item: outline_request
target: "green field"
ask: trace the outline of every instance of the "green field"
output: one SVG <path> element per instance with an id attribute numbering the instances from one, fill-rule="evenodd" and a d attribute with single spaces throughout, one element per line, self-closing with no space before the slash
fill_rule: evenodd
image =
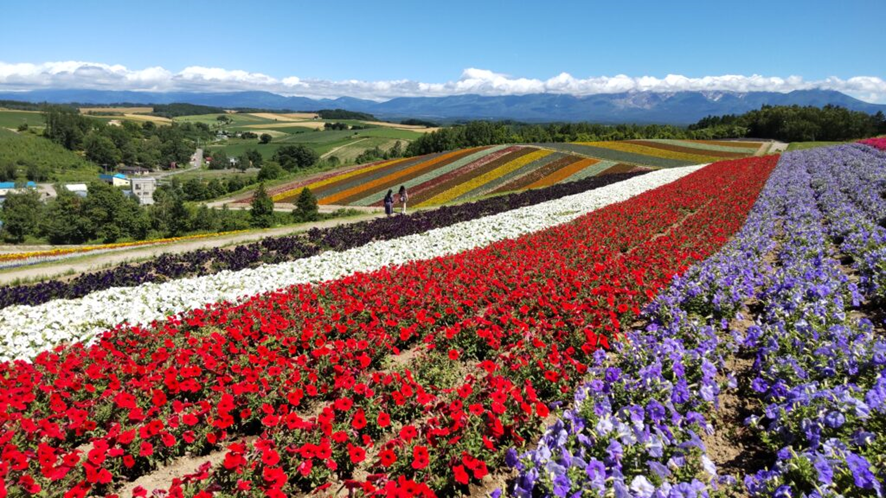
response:
<path id="1" fill-rule="evenodd" d="M 27 124 L 30 126 L 35 126 L 40 127 L 44 126 L 45 121 L 42 113 L 29 111 L 4 110 L 0 110 L 0 128 L 9 128 L 16 129 L 22 124 Z"/>
<path id="2" fill-rule="evenodd" d="M 362 152 L 377 147 L 383 150 L 389 149 L 399 140 L 403 148 L 411 141 L 421 136 L 422 132 L 379 126 L 356 120 L 321 120 L 292 118 L 281 113 L 278 119 L 272 119 L 273 113 L 263 116 L 246 113 L 224 113 L 232 122 L 224 125 L 216 119 L 223 114 L 214 114 L 177 117 L 174 121 L 181 122 L 204 123 L 218 130 L 225 130 L 230 136 L 237 132 L 269 133 L 274 137 L 269 144 L 260 144 L 258 139 L 250 139 L 230 138 L 213 142 L 206 147 L 210 157 L 213 151 L 222 150 L 230 157 L 239 156 L 249 149 L 256 149 L 267 159 L 271 158 L 279 147 L 286 145 L 299 144 L 307 146 L 322 156 L 333 151 L 335 156 L 345 163 L 354 161 Z M 367 128 L 355 130 L 325 130 L 316 128 L 318 123 L 338 122 Z"/>
<path id="3" fill-rule="evenodd" d="M 299 144 L 305 145 L 322 155 L 341 147 L 342 154 L 334 154 L 341 160 L 346 161 L 356 158 L 361 152 L 378 146 L 383 149 L 392 147 L 397 140 L 402 141 L 401 147 L 405 147 L 407 142 L 420 136 L 419 132 L 381 127 L 375 127 L 361 130 L 313 131 L 306 131 L 274 138 L 269 144 L 259 144 L 258 140 L 252 139 L 247 140 L 234 138 L 229 139 L 221 143 L 216 143 L 209 146 L 210 156 L 212 151 L 222 149 L 228 157 L 241 155 L 248 149 L 256 149 L 266 158 L 271 158 L 279 147 L 286 145 Z M 289 128 L 275 128 L 275 132 Z"/>
<path id="4" fill-rule="evenodd" d="M 793 142 L 788 145 L 787 151 L 795 151 L 827 146 L 838 145 L 846 142 L 837 142 L 815 141 L 812 142 Z"/>

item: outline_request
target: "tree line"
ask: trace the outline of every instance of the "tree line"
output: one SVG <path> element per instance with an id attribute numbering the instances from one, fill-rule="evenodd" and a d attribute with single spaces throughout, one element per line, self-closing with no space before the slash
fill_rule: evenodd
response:
<path id="1" fill-rule="evenodd" d="M 730 126 L 744 128 L 746 137 L 774 139 L 786 142 L 813 141 L 843 141 L 866 138 L 886 133 L 886 117 L 881 111 L 874 114 L 849 110 L 840 106 L 828 105 L 820 108 L 812 106 L 771 106 L 765 105 L 758 109 L 739 115 L 708 116 L 688 128 L 689 131 L 700 131 L 713 128 Z"/>
<path id="2" fill-rule="evenodd" d="M 412 156 L 470 147 L 509 143 L 575 142 L 644 139 L 699 139 L 752 138 L 788 141 L 838 141 L 864 138 L 886 133 L 886 119 L 881 111 L 873 115 L 836 106 L 829 105 L 822 108 L 793 106 L 764 106 L 760 109 L 739 115 L 709 116 L 690 126 L 621 124 L 617 125 L 604 125 L 585 122 L 571 123 L 530 124 L 511 121 L 474 121 L 427 133 L 410 143 L 406 150 L 406 156 Z"/>
<path id="3" fill-rule="evenodd" d="M 154 205 L 142 206 L 134 198 L 125 196 L 121 190 L 102 182 L 89 183 L 87 197 L 81 197 L 57 185 L 57 196 L 44 204 L 37 191 L 30 189 L 9 193 L 0 212 L 3 223 L 2 236 L 6 241 L 20 243 L 28 239 L 44 240 L 52 244 L 81 244 L 93 241 L 111 243 L 123 240 L 140 240 L 181 236 L 197 232 L 218 232 L 257 228 L 266 228 L 287 223 L 313 221 L 330 216 L 318 214 L 317 200 L 310 191 L 302 192 L 292 213 L 275 212 L 273 202 L 260 183 L 251 211 L 234 211 L 224 207 L 220 210 L 212 209 L 205 205 L 193 206 L 189 201 L 201 196 L 205 189 L 222 188 L 210 181 L 208 186 L 194 181 L 180 182 L 174 180 L 158 187 L 154 194 Z"/>
<path id="4" fill-rule="evenodd" d="M 106 168 L 112 168 L 118 164 L 136 165 L 152 169 L 158 166 L 168 167 L 173 163 L 186 163 L 195 149 L 195 143 L 199 140 L 209 140 L 213 135 L 209 126 L 203 123 L 172 123 L 167 126 L 157 126 L 153 121 L 140 124 L 124 120 L 118 127 L 82 115 L 75 109 L 65 106 L 47 106 L 43 108 L 46 125 L 43 136 L 73 151 L 82 151 L 87 159 Z"/>

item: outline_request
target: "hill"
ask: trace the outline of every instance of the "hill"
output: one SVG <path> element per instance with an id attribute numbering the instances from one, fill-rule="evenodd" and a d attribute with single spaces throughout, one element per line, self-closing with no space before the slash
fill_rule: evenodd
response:
<path id="1" fill-rule="evenodd" d="M 409 190 L 409 205 L 419 207 L 464 201 L 480 197 L 547 186 L 558 183 L 579 180 L 591 176 L 626 172 L 649 168 L 669 168 L 749 156 L 763 152 L 764 148 L 760 142 L 729 142 L 673 140 L 633 140 L 606 142 L 484 146 L 408 158 L 393 159 L 335 171 L 278 187 L 270 192 L 276 202 L 293 202 L 303 187 L 311 188 L 321 205 L 380 206 L 387 189 L 398 190 L 402 184 Z"/>
<path id="2" fill-rule="evenodd" d="M 28 133 L 17 133 L 0 128 L 0 174 L 4 181 L 20 180 L 25 178 L 36 181 L 72 181 L 91 180 L 97 178 L 99 168 L 82 157 L 47 139 Z"/>
<path id="3" fill-rule="evenodd" d="M 370 114 L 387 119 L 418 118 L 434 121 L 453 121 L 479 119 L 510 119 L 530 122 L 587 121 L 602 123 L 651 123 L 687 125 L 709 115 L 739 114 L 768 105 L 810 105 L 819 107 L 831 104 L 869 113 L 886 112 L 886 105 L 870 104 L 835 91 L 823 90 L 799 90 L 788 93 L 766 92 L 677 92 L 673 93 L 635 92 L 581 96 L 557 94 L 534 94 L 514 96 L 494 96 L 462 95 L 442 97 L 404 97 L 378 102 L 347 97 L 315 100 L 303 97 L 288 97 L 266 92 L 194 93 L 125 92 L 92 90 L 36 90 L 30 92 L 0 93 L 0 99 L 63 103 L 72 102 L 103 104 L 126 102 L 137 104 L 166 104 L 178 102 L 226 108 L 256 108 L 278 110 L 316 111 L 322 109 L 339 109 Z"/>

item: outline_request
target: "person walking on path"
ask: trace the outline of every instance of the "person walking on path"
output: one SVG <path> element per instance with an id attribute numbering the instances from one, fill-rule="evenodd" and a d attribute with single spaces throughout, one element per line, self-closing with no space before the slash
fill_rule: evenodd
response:
<path id="1" fill-rule="evenodd" d="M 399 200 L 402 205 L 402 214 L 406 214 L 406 205 L 408 198 L 406 187 L 401 185 L 400 189 L 399 190 Z"/>
<path id="2" fill-rule="evenodd" d="M 393 214 L 393 204 L 394 202 L 392 189 L 389 189 L 387 193 L 384 198 L 384 206 L 386 215 L 389 217 Z"/>

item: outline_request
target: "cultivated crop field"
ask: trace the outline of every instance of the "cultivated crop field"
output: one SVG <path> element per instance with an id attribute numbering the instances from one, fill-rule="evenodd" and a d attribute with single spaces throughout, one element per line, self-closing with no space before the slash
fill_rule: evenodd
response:
<path id="1" fill-rule="evenodd" d="M 660 143 L 567 144 L 600 154 L 594 158 L 531 145 L 486 147 L 353 167 L 313 181 L 340 201 L 354 202 L 395 174 L 402 184 L 451 165 L 450 172 L 479 161 L 478 172 L 458 185 L 503 187 L 523 177 L 507 175 L 537 162 L 523 191 L 398 216 L 324 228 L 225 249 L 200 250 L 53 281 L 0 287 L 1 490 L 4 496 L 493 496 L 707 497 L 722 496 L 881 496 L 886 470 L 886 316 L 886 140 L 874 140 L 759 157 L 750 145 L 741 157 L 716 155 L 735 145 Z M 599 174 L 621 163 L 609 152 L 677 161 L 714 156 L 698 165 L 659 164 L 656 169 Z M 419 203 L 472 190 L 441 187 L 421 198 L 420 181 L 413 187 Z M 358 192 L 346 179 L 374 173 L 358 184 L 381 183 Z M 576 179 L 573 175 L 595 167 L 602 170 Z"/>
<path id="2" fill-rule="evenodd" d="M 481 147 L 413 158 L 398 159 L 370 164 L 362 168 L 335 172 L 275 188 L 271 194 L 276 202 L 292 202 L 304 187 L 309 187 L 323 205 L 380 206 L 387 189 L 397 190 L 402 185 L 409 190 L 410 206 L 423 207 L 467 200 L 507 192 L 544 187 L 558 183 L 579 180 L 590 176 L 634 171 L 645 168 L 674 167 L 713 162 L 727 158 L 738 158 L 756 154 L 762 148 L 758 142 L 714 142 L 637 140 L 637 141 L 527 145 Z"/>

